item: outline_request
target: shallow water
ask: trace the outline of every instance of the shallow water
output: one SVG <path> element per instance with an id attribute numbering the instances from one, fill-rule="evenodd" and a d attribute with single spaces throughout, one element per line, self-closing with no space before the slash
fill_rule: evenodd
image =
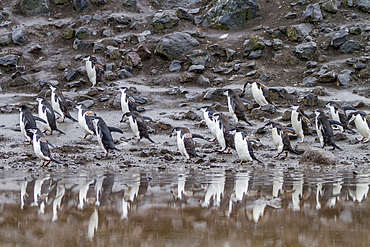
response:
<path id="1" fill-rule="evenodd" d="M 247 167 L 236 170 L 228 170 L 217 168 L 192 169 L 188 167 L 169 170 L 142 168 L 132 168 L 113 173 L 76 172 L 72 173 L 48 173 L 32 174 L 25 172 L 14 173 L 6 172 L 0 175 L 0 246 L 86 246 L 90 245 L 107 246 L 298 246 L 369 246 L 369 234 L 370 204 L 368 199 L 370 180 L 370 172 L 366 171 L 355 173 L 351 171 L 328 171 L 313 168 L 287 169 L 260 167 Z"/>

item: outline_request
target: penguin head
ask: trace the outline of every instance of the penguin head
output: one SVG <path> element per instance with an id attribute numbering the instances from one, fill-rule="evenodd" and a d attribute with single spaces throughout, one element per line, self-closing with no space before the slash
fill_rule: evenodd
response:
<path id="1" fill-rule="evenodd" d="M 35 96 L 35 100 L 36 100 L 40 103 L 42 103 L 43 102 L 45 98 L 40 96 L 36 97 Z"/>
<path id="2" fill-rule="evenodd" d="M 87 56 L 84 56 L 83 60 L 86 61 L 90 61 L 91 56 L 89 55 L 85 55 Z"/>
<path id="3" fill-rule="evenodd" d="M 204 112 L 214 113 L 215 111 L 215 109 L 211 106 L 204 106 L 197 109 L 200 110 Z"/>
<path id="4" fill-rule="evenodd" d="M 288 106 L 293 110 L 298 111 L 298 110 L 300 106 L 295 104 Z"/>
<path id="5" fill-rule="evenodd" d="M 21 105 L 19 108 L 20 113 L 21 112 L 29 109 L 28 108 L 26 105 Z"/>
<path id="6" fill-rule="evenodd" d="M 190 130 L 188 128 L 184 127 L 175 127 L 174 129 L 173 127 L 172 133 L 171 131 L 170 137 L 174 136 L 178 134 L 181 134 L 190 133 Z"/>
<path id="7" fill-rule="evenodd" d="M 57 87 L 50 84 L 49 83 L 49 87 L 53 93 L 54 92 L 57 90 Z"/>
<path id="8" fill-rule="evenodd" d="M 352 112 L 348 115 L 348 119 L 347 123 L 348 125 L 356 118 L 357 114 L 356 113 L 358 112 Z"/>

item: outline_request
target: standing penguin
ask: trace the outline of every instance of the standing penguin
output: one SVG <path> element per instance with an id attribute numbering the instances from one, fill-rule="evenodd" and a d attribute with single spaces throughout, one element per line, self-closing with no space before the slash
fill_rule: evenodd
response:
<path id="1" fill-rule="evenodd" d="M 217 126 L 216 121 L 213 115 L 216 113 L 215 109 L 211 106 L 204 106 L 198 109 L 203 112 L 204 119 L 207 126 L 211 132 L 211 133 L 214 138 L 209 140 L 210 141 L 212 142 L 213 141 L 217 138 Z"/>
<path id="2" fill-rule="evenodd" d="M 82 60 L 86 61 L 86 68 L 87 74 L 89 79 L 92 84 L 92 88 L 93 87 L 95 86 L 97 82 L 101 81 L 102 82 L 106 85 L 102 80 L 102 76 L 104 71 L 103 65 L 98 62 L 96 58 L 96 57 L 88 55 Z"/>
<path id="3" fill-rule="evenodd" d="M 363 137 L 360 139 L 356 139 L 365 143 L 369 141 L 370 135 L 370 115 L 367 115 L 366 113 L 358 111 L 357 111 L 349 114 L 348 118 L 349 118 L 348 124 L 354 121 L 356 128 L 361 135 Z"/>
<path id="4" fill-rule="evenodd" d="M 82 137 L 83 139 L 87 137 L 87 135 L 95 135 L 95 129 L 92 122 L 92 117 L 96 116 L 96 114 L 95 113 L 91 111 L 87 111 L 87 109 L 85 105 L 81 103 L 74 107 L 78 110 L 78 122 L 80 127 L 81 127 L 85 134 L 86 135 Z"/>
<path id="5" fill-rule="evenodd" d="M 262 84 L 261 80 L 257 79 L 258 80 L 251 81 L 247 81 L 244 85 L 242 95 L 244 95 L 246 88 L 246 87 L 250 87 L 254 99 L 259 105 L 259 109 L 263 106 L 267 105 L 271 102 L 269 98 L 269 94 L 268 89 L 264 84 Z"/>
<path id="6" fill-rule="evenodd" d="M 39 121 L 45 124 L 47 124 L 47 122 L 39 117 L 33 116 L 31 112 L 26 105 L 21 105 L 19 109 L 20 113 L 20 126 L 21 132 L 25 138 L 26 145 L 32 144 L 31 143 L 33 137 L 33 133 L 28 130 L 32 129 L 36 129 L 37 128 L 36 121 Z"/>
<path id="7" fill-rule="evenodd" d="M 49 86 L 51 90 L 51 102 L 53 110 L 59 114 L 61 117 L 63 123 L 64 121 L 65 116 L 75 122 L 77 122 L 77 120 L 71 116 L 67 108 L 67 103 L 65 98 L 61 90 L 57 86 L 49 85 Z"/>
<path id="8" fill-rule="evenodd" d="M 143 117 L 137 112 L 135 111 L 131 111 L 133 112 L 126 112 L 123 116 L 123 117 L 127 116 L 129 119 L 131 129 L 135 136 L 135 140 L 139 141 L 144 137 L 150 141 L 150 142 L 155 143 L 149 136 L 148 131 L 148 129 Z"/>
<path id="9" fill-rule="evenodd" d="M 273 158 L 279 157 L 278 156 L 284 151 L 286 152 L 286 156 L 288 155 L 288 151 L 289 151 L 298 155 L 300 154 L 291 147 L 291 146 L 289 137 L 287 133 L 294 133 L 294 130 L 286 127 L 278 123 L 271 121 L 270 121 L 263 127 L 271 126 L 271 130 L 272 134 L 273 142 L 275 146 L 278 150 L 278 152 Z"/>
<path id="10" fill-rule="evenodd" d="M 52 107 L 48 101 L 43 97 L 36 97 L 36 99 L 39 103 L 38 104 L 38 116 L 48 123 L 44 124 L 43 122 L 44 131 L 50 131 L 50 135 L 52 135 L 52 132 L 55 130 L 61 133 L 61 134 L 65 134 L 64 132 L 58 129 L 56 120 L 55 113 Z"/>
<path id="11" fill-rule="evenodd" d="M 334 101 L 330 101 L 324 106 L 327 107 L 330 109 L 332 119 L 341 123 L 344 126 L 338 126 L 339 130 L 344 133 L 344 129 L 347 129 L 351 131 L 351 132 L 355 132 L 353 130 L 349 128 L 347 124 L 348 118 L 346 112 L 347 110 L 351 110 L 356 111 L 356 109 L 352 107 L 344 106 L 343 106 L 339 103 Z"/>
<path id="12" fill-rule="evenodd" d="M 234 90 L 230 89 L 226 89 L 224 92 L 224 95 L 227 96 L 228 100 L 228 106 L 229 112 L 232 116 L 235 122 L 237 123 L 242 120 L 244 121 L 251 126 L 253 125 L 247 120 L 246 115 L 245 108 L 242 101 L 239 96 L 239 95 L 236 94 Z"/>
<path id="13" fill-rule="evenodd" d="M 253 164 L 253 160 L 255 160 L 260 163 L 263 163 L 255 157 L 252 146 L 251 141 L 250 141 L 245 133 L 241 131 L 234 130 L 229 132 L 234 135 L 235 148 L 240 159 L 241 159 L 241 163 L 248 161 L 251 161 Z"/>
<path id="14" fill-rule="evenodd" d="M 230 145 L 230 141 L 227 137 L 227 134 L 232 128 L 227 118 L 221 113 L 217 113 L 213 115 L 213 117 L 216 123 L 215 127 L 216 131 L 216 137 L 218 141 L 218 142 L 221 146 L 221 150 L 215 150 L 219 152 L 229 153 L 230 151 L 226 149 L 229 147 L 233 147 Z"/>
<path id="15" fill-rule="evenodd" d="M 44 134 L 38 129 L 31 129 L 29 130 L 33 135 L 33 140 L 32 140 L 34 151 L 37 157 L 43 161 L 42 163 L 42 167 L 47 166 L 50 162 L 51 161 L 61 164 L 61 162 L 51 158 L 51 153 L 49 147 L 50 143 L 46 140 Z"/>
<path id="16" fill-rule="evenodd" d="M 316 126 L 316 131 L 322 148 L 323 148 L 327 145 L 329 145 L 333 146 L 333 150 L 336 148 L 340 150 L 343 150 L 335 144 L 333 129 L 332 130 L 331 124 L 335 124 L 340 126 L 343 125 L 339 122 L 334 120 L 330 120 L 330 122 L 322 110 L 315 110 L 314 112 L 316 116 L 315 120 Z"/>
<path id="17" fill-rule="evenodd" d="M 291 119 L 292 127 L 298 136 L 301 137 L 301 141 L 298 143 L 303 143 L 304 141 L 304 133 L 307 132 L 308 132 L 308 125 L 306 124 L 311 124 L 303 110 L 302 108 L 301 110 L 299 105 L 294 105 L 292 106 L 291 107 L 292 110 L 291 115 Z"/>
<path id="18" fill-rule="evenodd" d="M 104 157 L 108 156 L 108 152 L 110 152 L 114 150 L 121 151 L 115 147 L 111 133 L 112 132 L 117 132 L 123 134 L 123 131 L 117 128 L 113 127 L 109 127 L 101 117 L 94 117 L 96 116 L 92 117 L 92 122 L 94 127 L 97 138 L 99 144 L 105 152 Z"/>
<path id="19" fill-rule="evenodd" d="M 175 136 L 173 135 L 177 134 L 177 143 L 179 151 L 186 159 L 186 161 L 189 161 L 191 157 L 201 157 L 196 153 L 195 148 L 195 144 L 193 138 L 193 137 L 204 138 L 199 135 L 191 134 L 189 129 L 185 127 L 175 127 L 172 131 L 170 135 L 170 137 Z"/>
<path id="20" fill-rule="evenodd" d="M 124 114 L 131 111 L 136 111 L 137 109 L 135 99 L 132 93 L 127 87 L 123 87 L 122 89 L 121 87 L 121 105 L 122 113 Z"/>

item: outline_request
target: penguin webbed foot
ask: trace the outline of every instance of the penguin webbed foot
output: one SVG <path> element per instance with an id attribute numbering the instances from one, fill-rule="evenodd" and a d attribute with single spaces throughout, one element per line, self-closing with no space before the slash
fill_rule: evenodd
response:
<path id="1" fill-rule="evenodd" d="M 215 138 L 211 139 L 213 138 L 211 138 L 207 140 L 210 142 L 213 142 L 217 139 Z"/>

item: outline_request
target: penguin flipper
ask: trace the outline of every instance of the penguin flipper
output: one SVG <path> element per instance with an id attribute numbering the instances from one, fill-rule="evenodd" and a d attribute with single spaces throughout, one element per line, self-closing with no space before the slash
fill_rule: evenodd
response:
<path id="1" fill-rule="evenodd" d="M 332 125 L 338 125 L 342 127 L 343 127 L 343 124 L 341 122 L 334 120 L 328 120 L 331 126 Z"/>
<path id="2" fill-rule="evenodd" d="M 146 116 L 142 116 L 143 120 L 148 121 L 153 121 L 152 118 Z"/>
<path id="3" fill-rule="evenodd" d="M 69 112 L 68 111 L 65 115 L 66 117 L 75 122 L 78 122 L 78 120 L 77 120 L 71 116 Z"/>
<path id="4" fill-rule="evenodd" d="M 344 150 L 338 146 L 337 146 L 334 142 L 330 145 L 333 146 L 333 151 L 335 148 L 342 151 Z"/>
<path id="5" fill-rule="evenodd" d="M 58 129 L 54 129 L 57 131 L 61 134 L 66 134 L 66 133 Z"/>
<path id="6" fill-rule="evenodd" d="M 149 140 L 150 142 L 155 143 L 149 136 L 150 135 L 146 135 L 145 138 Z"/>
<path id="7" fill-rule="evenodd" d="M 117 132 L 123 134 L 124 133 L 121 129 L 114 127 L 108 126 L 109 131 L 112 132 Z"/>
<path id="8" fill-rule="evenodd" d="M 240 120 L 242 120 L 248 124 L 249 126 L 253 126 L 253 124 L 247 120 L 247 119 L 244 115 L 243 118 Z"/>
<path id="9" fill-rule="evenodd" d="M 343 106 L 343 110 L 346 111 L 351 110 L 355 111 L 357 110 L 353 107 L 347 106 Z"/>
<path id="10" fill-rule="evenodd" d="M 47 140 L 47 144 L 53 148 L 54 149 L 55 149 L 54 145 L 53 145 L 48 141 Z"/>
<path id="11" fill-rule="evenodd" d="M 63 163 L 53 158 L 50 158 L 50 160 L 54 162 L 59 164 L 63 164 Z"/>
<path id="12" fill-rule="evenodd" d="M 62 116 L 59 112 L 55 111 L 54 112 L 54 113 L 60 116 L 61 118 Z"/>
<path id="13" fill-rule="evenodd" d="M 45 124 L 47 124 L 47 122 L 43 119 L 39 117 L 35 116 L 34 115 L 34 119 L 37 121 L 39 121 Z"/>
<path id="14" fill-rule="evenodd" d="M 143 104 L 147 101 L 145 100 L 144 100 L 138 97 L 133 96 L 133 97 L 136 103 L 137 102 L 141 104 Z"/>
<path id="15" fill-rule="evenodd" d="M 193 139 L 194 138 L 205 139 L 202 135 L 196 134 L 192 134 Z"/>

